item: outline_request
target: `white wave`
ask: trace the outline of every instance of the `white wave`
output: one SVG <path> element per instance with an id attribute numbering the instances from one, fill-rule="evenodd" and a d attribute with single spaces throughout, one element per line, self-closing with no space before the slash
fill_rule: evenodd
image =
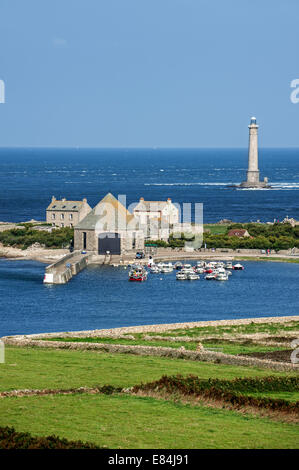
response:
<path id="1" fill-rule="evenodd" d="M 181 183 L 179 182 L 175 183 L 144 183 L 145 186 L 191 186 L 195 185 L 206 186 L 225 186 L 230 185 L 235 183 L 226 182 L 228 183 L 218 182 L 220 183 L 214 182 L 209 183 L 201 182 L 188 182 L 190 183 L 184 182 Z"/>

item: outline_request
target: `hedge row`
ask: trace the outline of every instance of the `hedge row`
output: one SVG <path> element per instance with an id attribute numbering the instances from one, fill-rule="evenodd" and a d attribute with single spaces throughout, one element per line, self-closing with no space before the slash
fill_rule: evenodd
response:
<path id="1" fill-rule="evenodd" d="M 55 229 L 51 232 L 36 230 L 33 229 L 29 226 L 27 226 L 23 229 L 13 229 L 0 232 L 0 242 L 5 246 L 14 246 L 20 248 L 25 249 L 34 244 L 34 243 L 38 243 L 46 247 L 51 248 L 64 248 L 68 247 L 71 243 L 74 237 L 74 231 L 72 228 L 66 227 L 58 229 Z"/>
<path id="2" fill-rule="evenodd" d="M 248 249 L 272 249 L 276 251 L 295 247 L 299 248 L 299 226 L 292 227 L 290 223 L 276 223 L 272 225 L 262 224 L 251 223 L 247 224 L 233 224 L 227 227 L 227 232 L 232 229 L 246 229 L 251 237 L 240 238 L 235 236 L 229 237 L 225 234 L 221 234 L 205 233 L 203 238 L 208 248 L 217 248 Z"/>
<path id="3" fill-rule="evenodd" d="M 174 376 L 163 376 L 160 380 L 149 383 L 138 385 L 133 387 L 132 391 L 136 393 L 139 391 L 165 391 L 172 394 L 178 392 L 183 395 L 190 395 L 201 396 L 205 398 L 214 399 L 224 401 L 236 406 L 250 406 L 280 411 L 294 412 L 299 413 L 299 401 L 295 402 L 290 402 L 286 400 L 263 397 L 255 397 L 241 394 L 241 392 L 246 392 L 287 391 L 299 391 L 299 378 L 295 377 L 273 377 L 273 376 L 261 378 L 239 378 L 232 380 L 208 379 L 203 380 L 195 376 L 191 375 L 184 377 L 180 375 Z"/>
<path id="4" fill-rule="evenodd" d="M 10 427 L 0 427 L 0 449 L 100 449 L 101 447 L 95 445 L 95 444 L 78 441 L 70 441 L 64 438 L 60 438 L 54 435 L 49 436 L 45 437 L 33 437 L 30 433 L 24 432 L 17 432 L 14 428 Z"/>

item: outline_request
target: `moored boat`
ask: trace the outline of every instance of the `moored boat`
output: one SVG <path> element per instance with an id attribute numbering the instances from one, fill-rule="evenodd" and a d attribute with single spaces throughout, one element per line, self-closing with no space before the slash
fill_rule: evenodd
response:
<path id="1" fill-rule="evenodd" d="M 177 270 L 181 270 L 183 266 L 184 265 L 180 262 L 176 262 L 174 266 L 175 269 Z"/>
<path id="2" fill-rule="evenodd" d="M 215 275 L 212 271 L 212 273 L 208 273 L 205 277 L 206 280 L 215 280 Z"/>
<path id="3" fill-rule="evenodd" d="M 233 268 L 235 270 L 244 270 L 244 266 L 239 263 L 238 263 L 234 265 Z"/>
<path id="4" fill-rule="evenodd" d="M 234 269 L 233 268 L 233 266 L 231 262 L 227 262 L 225 266 L 225 269 L 230 270 Z"/>
<path id="5" fill-rule="evenodd" d="M 227 281 L 228 279 L 228 275 L 225 273 L 218 273 L 217 275 L 216 273 L 215 280 L 218 281 Z"/>
<path id="6" fill-rule="evenodd" d="M 133 281 L 140 282 L 145 281 L 147 278 L 147 272 L 143 266 L 137 265 L 133 265 L 130 270 L 129 273 L 129 281 Z"/>
<path id="7" fill-rule="evenodd" d="M 187 280 L 187 274 L 186 274 L 181 271 L 179 271 L 176 275 L 176 279 L 179 280 Z"/>
<path id="8" fill-rule="evenodd" d="M 199 275 L 194 272 L 192 273 L 188 273 L 187 275 L 187 279 L 190 280 L 197 280 L 201 277 Z"/>
<path id="9" fill-rule="evenodd" d="M 160 267 L 159 269 L 158 265 L 152 265 L 150 269 L 150 272 L 154 274 L 156 274 L 160 273 Z"/>
<path id="10" fill-rule="evenodd" d="M 161 273 L 168 273 L 172 272 L 174 268 L 173 267 L 172 263 L 165 263 L 161 268 Z"/>

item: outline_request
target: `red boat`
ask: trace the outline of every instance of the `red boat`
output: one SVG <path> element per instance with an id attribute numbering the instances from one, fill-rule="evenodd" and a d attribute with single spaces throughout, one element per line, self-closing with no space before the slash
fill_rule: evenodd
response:
<path id="1" fill-rule="evenodd" d="M 129 281 L 137 282 L 141 282 L 146 281 L 147 277 L 147 272 L 143 266 L 132 266 L 130 271 L 129 274 Z"/>

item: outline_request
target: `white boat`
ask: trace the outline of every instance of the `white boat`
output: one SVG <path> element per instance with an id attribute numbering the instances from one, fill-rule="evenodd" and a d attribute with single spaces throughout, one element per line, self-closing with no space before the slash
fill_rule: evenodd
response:
<path id="1" fill-rule="evenodd" d="M 244 270 L 244 266 L 239 263 L 238 263 L 234 265 L 233 268 L 235 270 Z"/>
<path id="2" fill-rule="evenodd" d="M 193 272 L 194 273 L 188 273 L 187 275 L 187 279 L 190 280 L 196 280 L 200 279 L 200 276 L 197 274 Z"/>
<path id="3" fill-rule="evenodd" d="M 224 263 L 222 262 L 217 262 L 216 264 L 216 268 L 219 269 L 224 269 Z"/>
<path id="4" fill-rule="evenodd" d="M 208 269 L 213 269 L 215 267 L 215 263 L 211 262 L 207 262 L 206 264 L 205 262 L 205 268 Z"/>
<path id="5" fill-rule="evenodd" d="M 223 267 L 219 267 L 221 268 L 216 269 L 217 274 L 225 274 L 226 275 L 227 274 L 225 269 Z"/>
<path id="6" fill-rule="evenodd" d="M 204 268 L 199 266 L 198 266 L 194 268 L 194 271 L 198 274 L 203 274 L 204 272 Z"/>
<path id="7" fill-rule="evenodd" d="M 181 262 L 176 262 L 174 266 L 174 268 L 178 270 L 182 269 L 183 265 Z"/>
<path id="8" fill-rule="evenodd" d="M 215 274 L 213 273 L 208 273 L 205 277 L 206 280 L 215 280 Z"/>
<path id="9" fill-rule="evenodd" d="M 196 263 L 197 267 L 203 267 L 204 266 L 204 262 L 202 261 L 197 261 L 197 265 Z"/>
<path id="10" fill-rule="evenodd" d="M 227 281 L 228 279 L 228 275 L 225 273 L 220 273 L 215 276 L 215 280 L 220 281 Z"/>
<path id="11" fill-rule="evenodd" d="M 194 267 L 190 264 L 185 264 L 182 269 L 185 273 L 194 273 Z"/>
<path id="12" fill-rule="evenodd" d="M 154 274 L 156 274 L 160 273 L 160 267 L 159 269 L 158 265 L 152 265 L 150 269 L 150 272 Z"/>
<path id="13" fill-rule="evenodd" d="M 173 267 L 172 263 L 164 263 L 162 267 L 161 268 L 161 273 L 168 273 L 172 272 L 174 268 Z"/>
<path id="14" fill-rule="evenodd" d="M 176 275 L 176 279 L 179 280 L 187 280 L 188 278 L 187 279 L 187 274 L 186 274 L 181 271 L 179 271 Z"/>
<path id="15" fill-rule="evenodd" d="M 233 269 L 233 266 L 231 262 L 227 262 L 225 266 L 225 269 L 229 270 Z"/>

